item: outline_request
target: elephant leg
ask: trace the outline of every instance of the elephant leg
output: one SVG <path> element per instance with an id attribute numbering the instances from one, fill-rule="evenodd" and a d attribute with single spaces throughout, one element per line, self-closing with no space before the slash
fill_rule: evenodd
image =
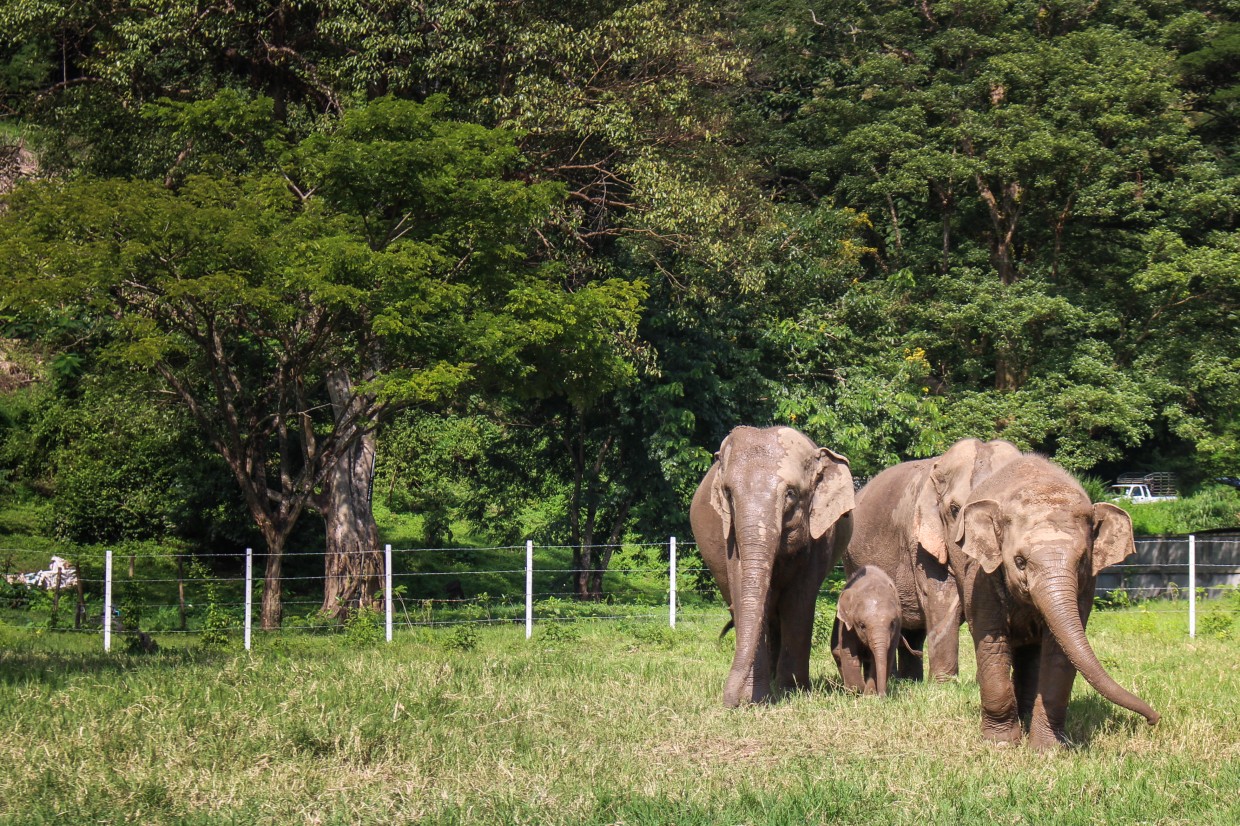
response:
<path id="1" fill-rule="evenodd" d="M 859 692 L 864 690 L 865 682 L 864 669 L 860 654 L 860 645 L 855 633 L 844 630 L 837 616 L 832 631 L 832 653 L 840 672 L 845 688 L 850 691 Z"/>
<path id="2" fill-rule="evenodd" d="M 769 654 L 768 659 L 771 666 L 770 674 L 772 675 L 771 692 L 772 696 L 775 700 L 788 688 L 786 670 L 789 666 L 789 661 L 783 650 L 783 631 L 781 614 L 776 606 L 769 613 L 767 642 Z"/>
<path id="3" fill-rule="evenodd" d="M 1064 731 L 1068 704 L 1074 680 L 1077 673 L 1053 635 L 1047 634 L 1042 643 L 1036 701 L 1033 706 L 1030 724 L 1030 747 L 1039 751 L 1054 749 L 1067 742 Z"/>
<path id="4" fill-rule="evenodd" d="M 778 613 L 780 629 L 779 635 L 771 644 L 778 644 L 777 684 L 782 692 L 808 689 L 810 685 L 810 660 L 812 644 L 813 605 L 805 606 L 802 601 L 794 600 L 780 606 Z"/>
<path id="5" fill-rule="evenodd" d="M 864 675 L 864 682 L 863 695 L 877 695 L 877 668 L 873 653 L 867 647 L 862 654 L 862 660 Z"/>
<path id="6" fill-rule="evenodd" d="M 921 681 L 923 677 L 923 658 L 915 655 L 906 650 L 901 645 L 901 650 L 897 654 L 897 664 L 894 676 L 900 678 Z M 914 651 L 922 652 L 927 635 L 925 629 L 905 629 L 903 635 L 910 648 Z"/>
<path id="7" fill-rule="evenodd" d="M 1018 714 L 1021 720 L 1027 723 L 1030 719 L 1038 692 L 1041 651 L 1040 643 L 1017 647 L 1013 652 L 1013 681 L 1016 693 Z"/>
<path id="8" fill-rule="evenodd" d="M 817 605 L 818 592 L 821 579 L 802 569 L 781 583 L 780 598 L 772 613 L 779 625 L 778 635 L 772 642 L 773 650 L 779 649 L 776 667 L 776 683 L 782 691 L 807 690 L 810 686 L 810 665 L 814 623 Z"/>
<path id="9" fill-rule="evenodd" d="M 975 633 L 974 638 L 977 663 L 977 679 L 980 688 L 982 711 L 982 733 L 985 738 L 997 743 L 1019 743 L 1022 735 L 1015 690 L 1012 678 L 1013 661 L 1011 648 L 1006 635 L 994 633 Z"/>

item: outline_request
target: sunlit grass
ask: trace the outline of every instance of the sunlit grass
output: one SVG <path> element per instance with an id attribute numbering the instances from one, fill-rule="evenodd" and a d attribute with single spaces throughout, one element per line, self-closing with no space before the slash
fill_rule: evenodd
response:
<path id="1" fill-rule="evenodd" d="M 479 628 L 472 649 L 448 630 L 400 632 L 392 645 L 346 646 L 339 637 L 260 636 L 256 651 L 207 654 L 172 636 L 156 656 L 102 655 L 97 637 L 0 630 L 0 705 L 7 718 L 0 741 L 2 822 L 521 823 L 1220 823 L 1240 820 L 1240 730 L 1234 720 L 1240 672 L 1235 639 L 1187 638 L 1182 616 L 1133 610 L 1095 613 L 1089 635 L 1116 680 L 1140 693 L 1164 715 L 1157 728 L 1105 702 L 1078 679 L 1067 729 L 1076 746 L 1050 756 L 986 745 L 979 735 L 978 698 L 967 644 L 958 684 L 899 684 L 885 701 L 843 694 L 828 651 L 814 652 L 815 689 L 771 706 L 725 711 L 720 702 L 732 641 L 717 639 L 723 611 L 692 611 L 674 632 L 653 622 L 540 624 L 530 642 L 518 625 Z"/>

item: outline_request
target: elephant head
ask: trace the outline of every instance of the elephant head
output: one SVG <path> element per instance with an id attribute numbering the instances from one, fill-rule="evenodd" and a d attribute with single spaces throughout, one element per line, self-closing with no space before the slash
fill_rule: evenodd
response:
<path id="1" fill-rule="evenodd" d="M 978 488 L 964 509 L 955 539 L 964 555 L 975 562 L 987 577 L 1001 576 L 1009 602 L 1034 607 L 1070 663 L 1102 695 L 1115 704 L 1143 715 L 1152 726 L 1160 717 L 1145 701 L 1120 686 L 1104 669 L 1085 636 L 1084 619 L 1088 614 L 1096 576 L 1104 568 L 1117 563 L 1135 551 L 1130 517 L 1122 509 L 1106 503 L 1093 504 L 1076 480 L 1043 458 L 1030 456 L 1008 466 L 1002 477 Z"/>
<path id="2" fill-rule="evenodd" d="M 960 513 L 975 488 L 998 470 L 1023 455 L 1015 445 L 1003 440 L 982 441 L 971 438 L 959 441 L 935 460 L 919 491 L 914 512 L 913 529 L 919 545 L 944 565 L 948 564 L 948 544 L 956 535 Z"/>
<path id="3" fill-rule="evenodd" d="M 722 443 L 715 466 L 703 484 L 709 488 L 709 504 L 722 534 L 724 578 L 715 572 L 731 605 L 736 631 L 736 653 L 725 685 L 724 702 L 728 707 L 765 700 L 770 690 L 770 672 L 778 643 L 771 631 L 771 615 L 805 617 L 805 634 L 812 630 L 814 597 L 821 580 L 835 560 L 833 549 L 822 549 L 838 520 L 853 509 L 853 484 L 846 457 L 818 446 L 800 432 L 788 427 L 765 428 L 737 427 Z M 813 588 L 805 588 L 804 578 L 815 575 L 819 578 Z M 808 671 L 808 645 L 806 641 L 804 670 Z M 786 604 L 794 598 L 796 607 Z"/>

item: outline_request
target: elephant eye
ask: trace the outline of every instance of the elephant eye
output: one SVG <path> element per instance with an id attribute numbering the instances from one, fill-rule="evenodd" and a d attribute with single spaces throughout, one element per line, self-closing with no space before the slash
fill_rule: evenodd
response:
<path id="1" fill-rule="evenodd" d="M 960 512 L 960 506 L 956 504 L 952 504 L 949 509 L 951 517 L 954 519 L 957 518 Z"/>
<path id="2" fill-rule="evenodd" d="M 1025 557 L 1019 555 L 1014 558 L 1014 563 L 1017 569 L 1023 571 L 1026 567 L 1027 562 Z"/>
<path id="3" fill-rule="evenodd" d="M 796 505 L 799 499 L 797 492 L 790 488 L 786 493 L 786 506 L 790 509 Z"/>

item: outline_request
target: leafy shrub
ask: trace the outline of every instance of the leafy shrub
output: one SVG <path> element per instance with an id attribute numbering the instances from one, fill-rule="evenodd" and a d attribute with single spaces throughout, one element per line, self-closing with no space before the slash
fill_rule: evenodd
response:
<path id="1" fill-rule="evenodd" d="M 1170 503 L 1181 532 L 1189 532 L 1240 526 L 1240 490 L 1220 486 L 1208 488 L 1191 497 Z"/>
<path id="2" fill-rule="evenodd" d="M 1089 497 L 1092 502 L 1108 501 L 1109 497 L 1108 483 L 1099 477 L 1087 475 L 1077 477 L 1078 481 Z"/>
<path id="3" fill-rule="evenodd" d="M 301 615 L 286 615 L 283 619 L 283 627 L 287 630 L 297 630 L 312 635 L 319 635 L 331 633 L 335 633 L 340 630 L 340 625 L 330 612 L 325 612 L 320 609 L 316 609 Z"/>
<path id="4" fill-rule="evenodd" d="M 538 635 L 540 640 L 546 643 L 565 643 L 578 641 L 581 635 L 579 629 L 574 625 L 568 622 L 551 622 L 542 625 Z"/>
<path id="5" fill-rule="evenodd" d="M 676 632 L 669 625 L 645 623 L 633 623 L 627 625 L 626 629 L 639 645 L 669 650 L 674 647 L 676 640 Z"/>
<path id="6" fill-rule="evenodd" d="M 479 639 L 477 629 L 472 625 L 457 625 L 443 641 L 444 647 L 451 650 L 464 651 L 472 651 L 476 649 Z"/>
<path id="7" fill-rule="evenodd" d="M 1221 486 L 1207 488 L 1192 496 L 1172 501 L 1135 504 L 1122 501 L 1116 503 L 1129 513 L 1133 521 L 1134 532 L 1138 535 L 1180 535 L 1201 531 L 1240 525 L 1240 491 Z"/>
<path id="8" fill-rule="evenodd" d="M 220 605 L 218 583 L 212 574 L 200 560 L 194 558 L 189 567 L 189 573 L 191 577 L 202 581 L 206 603 L 199 642 L 203 648 L 212 649 L 222 648 L 228 644 L 233 623 L 226 610 Z"/>
<path id="9" fill-rule="evenodd" d="M 1094 605 L 1095 609 L 1124 608 L 1129 607 L 1132 603 L 1127 590 L 1121 588 L 1110 591 L 1105 594 L 1095 594 L 1094 601 Z"/>
<path id="10" fill-rule="evenodd" d="M 366 604 L 350 611 L 344 623 L 344 641 L 347 646 L 354 647 L 366 647 L 385 639 L 385 624 L 383 615 L 376 609 Z"/>
<path id="11" fill-rule="evenodd" d="M 1222 612 L 1207 613 L 1201 618 L 1199 631 L 1203 634 L 1212 636 L 1222 641 L 1230 640 L 1233 635 L 1234 618 L 1231 614 Z"/>
<path id="12" fill-rule="evenodd" d="M 829 648 L 835 617 L 835 606 L 831 606 L 829 610 L 818 610 L 815 614 L 812 636 L 812 645 L 816 648 Z"/>

